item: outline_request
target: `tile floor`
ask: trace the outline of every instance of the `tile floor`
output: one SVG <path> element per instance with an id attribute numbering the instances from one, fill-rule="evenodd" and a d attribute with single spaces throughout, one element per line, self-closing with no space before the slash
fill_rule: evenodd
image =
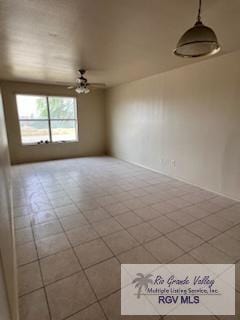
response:
<path id="1" fill-rule="evenodd" d="M 240 203 L 168 177 L 110 157 L 96 157 L 64 160 L 13 166 L 13 194 L 19 278 L 20 314 L 22 320 L 80 320 L 157 319 L 162 317 L 120 316 L 120 263 L 236 263 L 239 272 L 240 254 Z M 233 319 L 234 317 L 195 316 L 177 317 L 168 316 L 163 319 L 202 319 L 206 320 L 217 319 Z M 237 288 L 237 309 L 239 314 L 239 296 L 240 288 L 238 283 Z"/>

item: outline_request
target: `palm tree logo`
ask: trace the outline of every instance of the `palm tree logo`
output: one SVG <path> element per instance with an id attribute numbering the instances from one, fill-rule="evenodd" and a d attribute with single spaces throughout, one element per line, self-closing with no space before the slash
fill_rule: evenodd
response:
<path id="1" fill-rule="evenodd" d="M 132 283 L 136 283 L 135 288 L 138 288 L 137 295 L 138 300 L 140 297 L 142 288 L 145 287 L 145 289 L 147 289 L 149 284 L 151 284 L 154 282 L 150 279 L 153 275 L 152 274 L 148 274 L 144 276 L 144 274 L 140 273 L 135 274 L 138 276 L 138 277 L 134 279 Z"/>

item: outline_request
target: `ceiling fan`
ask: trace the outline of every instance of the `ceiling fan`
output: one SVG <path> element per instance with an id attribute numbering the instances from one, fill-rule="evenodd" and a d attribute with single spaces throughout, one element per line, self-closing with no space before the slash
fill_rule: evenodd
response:
<path id="1" fill-rule="evenodd" d="M 91 88 L 105 88 L 106 86 L 105 84 L 101 83 L 89 83 L 87 79 L 87 78 L 84 77 L 84 75 L 86 72 L 86 70 L 84 69 L 80 69 L 79 71 L 78 69 L 79 76 L 76 80 L 76 85 L 74 86 L 69 86 L 68 89 L 75 89 L 75 91 L 79 94 L 85 94 L 89 93 Z"/>

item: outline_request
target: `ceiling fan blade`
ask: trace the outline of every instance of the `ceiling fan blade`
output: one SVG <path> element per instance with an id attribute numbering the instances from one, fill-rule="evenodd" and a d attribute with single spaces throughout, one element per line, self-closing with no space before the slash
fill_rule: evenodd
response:
<path id="1" fill-rule="evenodd" d="M 102 83 L 89 83 L 88 85 L 93 88 L 105 88 L 106 86 L 106 84 Z"/>
<path id="2" fill-rule="evenodd" d="M 74 86 L 68 86 L 67 89 L 74 89 L 76 87 Z"/>

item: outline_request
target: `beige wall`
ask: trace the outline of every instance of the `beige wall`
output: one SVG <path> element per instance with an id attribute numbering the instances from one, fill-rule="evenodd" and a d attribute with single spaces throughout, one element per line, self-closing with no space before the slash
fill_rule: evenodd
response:
<path id="1" fill-rule="evenodd" d="M 210 190 L 223 194 L 240 200 L 240 66 L 240 51 L 197 63 L 165 73 L 110 89 L 107 94 L 108 147 L 110 154 L 119 158 L 145 166 L 184 180 Z"/>
<path id="2" fill-rule="evenodd" d="M 11 195 L 10 170 L 10 165 L 8 151 L 8 145 L 7 140 L 2 102 L 1 95 L 0 98 L 0 319 L 8 320 L 9 311 L 7 310 L 8 304 L 5 299 L 6 299 L 7 295 L 12 316 L 12 319 L 17 319 L 17 315 L 18 311 L 17 302 L 16 268 L 15 245 L 13 227 L 12 202 Z M 5 284 L 7 289 L 7 294 L 5 294 Z"/>
<path id="3" fill-rule="evenodd" d="M 66 87 L 53 85 L 45 85 L 14 82 L 2 82 L 1 85 L 6 117 L 6 123 L 9 142 L 10 157 L 12 163 L 20 163 L 37 161 L 55 159 L 77 157 L 82 156 L 101 155 L 105 153 L 105 133 L 104 122 L 105 118 L 104 109 L 104 90 L 93 90 L 90 94 L 84 95 L 77 95 L 78 105 L 79 131 L 79 142 L 73 143 L 59 143 L 44 145 L 23 146 L 21 143 L 15 95 L 16 93 L 60 95 L 70 95 L 74 92 L 69 91 Z"/>

